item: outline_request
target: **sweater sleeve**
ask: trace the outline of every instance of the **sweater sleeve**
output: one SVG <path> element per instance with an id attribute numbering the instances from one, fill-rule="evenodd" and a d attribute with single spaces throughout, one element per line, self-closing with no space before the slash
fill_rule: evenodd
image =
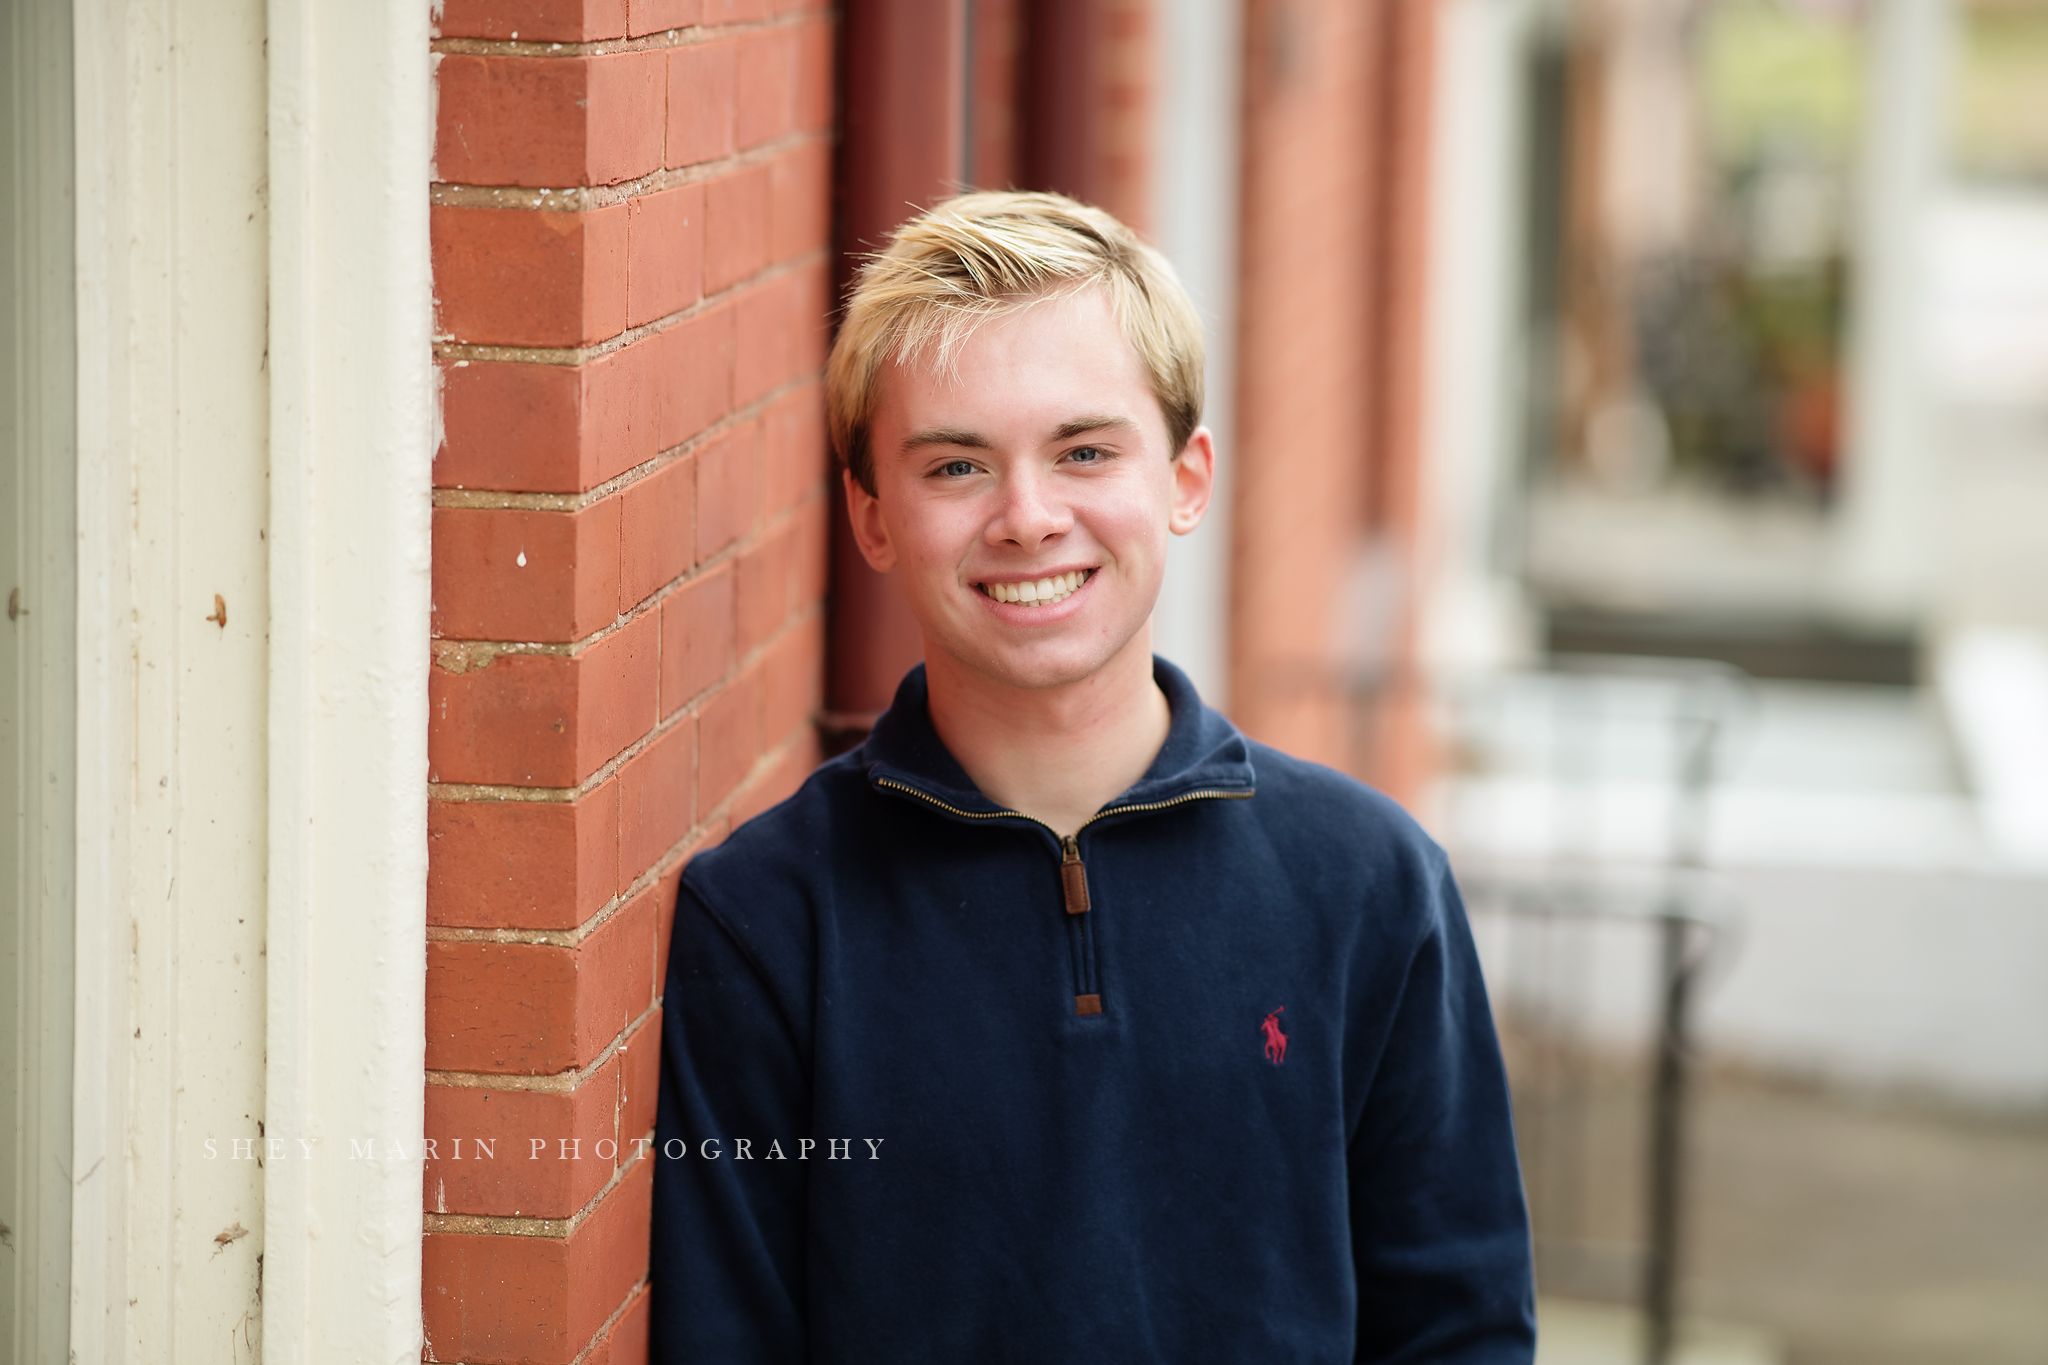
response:
<path id="1" fill-rule="evenodd" d="M 808 1067 L 801 1040 L 804 1029 L 726 924 L 685 884 L 679 896 L 665 989 L 652 1222 L 651 1365 L 761 1365 L 805 1360 L 805 1209 L 809 1161 L 800 1159 L 795 1140 L 810 1136 Z"/>
<path id="2" fill-rule="evenodd" d="M 1447 868 L 1436 879 L 1422 936 L 1411 956 L 1392 1026 L 1349 1150 L 1351 1223 L 1359 1296 L 1358 1360 L 1376 1362 L 1459 1362 L 1526 1365 L 1534 1355 L 1534 1297 L 1530 1235 L 1515 1148 L 1505 1075 L 1465 912 Z"/>

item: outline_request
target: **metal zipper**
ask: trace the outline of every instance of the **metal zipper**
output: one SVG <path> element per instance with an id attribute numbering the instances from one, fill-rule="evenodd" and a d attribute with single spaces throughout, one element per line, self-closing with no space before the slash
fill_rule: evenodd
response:
<path id="1" fill-rule="evenodd" d="M 963 810 L 904 783 L 882 776 L 876 785 L 903 792 L 958 817 L 971 820 L 1022 819 L 1038 825 L 1054 836 L 1062 852 L 1060 870 L 1063 898 L 1075 955 L 1076 1016 L 1100 1015 L 1103 1010 L 1088 916 L 1091 906 L 1084 865 L 1078 847 L 1078 834 L 1097 820 L 1124 813 L 1148 813 L 1203 799 L 1248 799 L 1255 793 L 1248 791 L 1205 790 L 1185 793 L 1165 801 L 1104 808 L 1080 824 L 1073 834 L 1062 836 L 1047 823 L 1018 811 L 974 812 Z"/>
<path id="2" fill-rule="evenodd" d="M 1122 813 L 1147 813 L 1202 799 L 1249 799 L 1255 794 L 1249 791 L 1202 790 L 1183 794 L 1165 801 L 1104 808 L 1081 823 L 1073 836 L 1061 836 L 1045 822 L 1018 811 L 970 812 L 940 800 L 917 788 L 887 777 L 876 778 L 877 785 L 908 794 L 961 818 L 979 820 L 1014 818 L 1029 821 L 1045 829 L 1064 845 L 1067 838 L 1077 838 L 1079 832 L 1098 820 Z"/>

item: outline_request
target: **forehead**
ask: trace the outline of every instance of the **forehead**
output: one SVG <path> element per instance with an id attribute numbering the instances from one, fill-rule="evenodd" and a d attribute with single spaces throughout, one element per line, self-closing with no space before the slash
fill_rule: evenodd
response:
<path id="1" fill-rule="evenodd" d="M 879 377 L 875 429 L 882 441 L 892 444 L 910 429 L 939 425 L 999 433 L 1049 432 L 1081 412 L 1113 413 L 1143 424 L 1165 426 L 1141 359 L 1119 325 L 1105 292 L 1092 288 L 1072 295 L 1044 299 L 977 325 L 946 358 L 934 347 L 885 365 Z"/>

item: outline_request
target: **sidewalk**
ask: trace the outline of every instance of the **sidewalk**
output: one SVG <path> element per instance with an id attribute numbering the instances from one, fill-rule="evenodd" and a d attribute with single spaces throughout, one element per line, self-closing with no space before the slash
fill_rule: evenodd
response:
<path id="1" fill-rule="evenodd" d="M 1639 1317 L 1633 1311 L 1608 1305 L 1565 1299 L 1546 1298 L 1538 1300 L 1539 1338 L 1536 1365 L 1642 1365 L 1643 1350 Z M 1682 1324 L 1670 1365 L 1780 1365 L 1784 1358 L 1781 1346 L 1771 1334 L 1758 1329 L 1690 1320 Z"/>
<path id="2" fill-rule="evenodd" d="M 2048 1119 L 2001 1119 L 1879 1101 L 1720 1071 L 1702 1077 L 1686 1131 L 1690 1157 L 1680 1285 L 1681 1309 L 1710 1325 L 1693 1330 L 1675 1365 L 2040 1365 L 2048 1349 Z M 1640 1235 L 1641 1104 L 1603 1068 L 1581 1133 L 1590 1158 L 1574 1209 L 1548 1208 L 1549 1220 L 1572 1219 L 1589 1242 L 1625 1251 Z M 1640 1361 L 1632 1308 L 1588 1299 L 1629 1297 L 1635 1278 L 1617 1263 L 1614 1274 L 1549 1275 L 1542 1301 L 1540 1365 L 1620 1365 Z M 1541 1194 L 1542 1171 L 1531 1165 L 1532 1195 Z"/>
<path id="3" fill-rule="evenodd" d="M 1791 1365 L 2035 1365 L 2048 1359 L 2048 1119 L 2003 1119 L 1843 1095 L 1726 1074 L 1705 1078 L 1690 1130 L 1692 1223 L 1682 1289 L 1686 1308 L 1708 1316 L 1761 1324 L 1782 1335 Z"/>

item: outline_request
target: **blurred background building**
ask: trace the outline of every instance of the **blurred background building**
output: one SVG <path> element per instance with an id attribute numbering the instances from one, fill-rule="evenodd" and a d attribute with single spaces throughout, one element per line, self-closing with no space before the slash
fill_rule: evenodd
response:
<path id="1" fill-rule="evenodd" d="M 1654 1045 L 1669 1000 L 1660 915 L 1686 916 L 1689 1096 L 1678 1112 L 1674 1249 L 1681 1308 L 1722 1322 L 1694 1329 L 1695 1352 L 1810 1361 L 2025 1360 L 2048 1348 L 2043 1109 L 2048 1097 L 2048 807 L 2040 777 L 2048 757 L 2048 313 L 2040 281 L 2048 255 L 2048 8 L 2016 3 L 1614 0 L 1576 5 L 1453 3 L 1441 11 L 1437 159 L 1434 292 L 1430 523 L 1440 530 L 1424 648 L 1445 758 L 1423 807 L 1465 871 L 1513 1062 L 1553 1350 L 1619 1330 L 1582 1306 L 1639 1296 L 1651 1266 Z"/>
<path id="2" fill-rule="evenodd" d="M 667 920 L 682 864 L 863 732 L 921 646 L 893 586 L 852 554 L 824 448 L 819 374 L 838 289 L 904 215 L 968 186 L 1055 188 L 1112 208 L 1167 252 L 1209 323 L 1209 422 L 1219 435 L 1221 494 L 1200 532 L 1176 543 L 1156 641 L 1249 734 L 1382 785 L 1447 844 L 1466 887 L 1510 1065 L 1537 1239 L 1545 1361 L 2036 1362 L 2048 1354 L 2048 7 L 2033 0 L 458 0 L 325 6 L 276 0 L 22 0 L 5 12 L 5 432 L 0 739 L 15 815 L 0 834 L 0 1357 L 29 1361 L 239 1358 L 593 1362 L 645 1358 L 647 1131 Z M 614 1143 L 607 1161 L 455 1165 L 444 1144 L 486 1135 Z"/>
<path id="3" fill-rule="evenodd" d="M 2033 1359 L 2048 1337 L 2048 873 L 2048 7 L 2022 0 L 1474 0 L 1370 5 L 1257 0 L 1250 4 L 964 6 L 961 108 L 977 151 L 887 195 L 888 209 L 966 184 L 1052 186 L 1111 205 L 1170 254 L 1213 322 L 1212 403 L 1229 494 L 1185 546 L 1156 621 L 1160 646 L 1251 734 L 1380 783 L 1420 813 L 1464 869 L 1515 1065 L 1553 1352 L 1638 1352 L 1632 1311 L 1665 1255 L 1692 1351 L 1806 1361 Z M 1659 946 L 1668 917 L 1684 918 L 1685 1020 L 1666 1213 L 1655 1212 L 1655 1057 L 1670 976 Z M 859 563 L 842 554 L 834 581 L 837 639 L 872 648 Z M 877 708 L 915 643 L 891 656 L 848 712 Z M 866 183 L 853 122 L 842 193 Z M 986 159 L 994 128 L 1028 150 Z M 858 678 L 838 651 L 828 691 Z M 877 242 L 883 213 L 841 240 Z"/>

